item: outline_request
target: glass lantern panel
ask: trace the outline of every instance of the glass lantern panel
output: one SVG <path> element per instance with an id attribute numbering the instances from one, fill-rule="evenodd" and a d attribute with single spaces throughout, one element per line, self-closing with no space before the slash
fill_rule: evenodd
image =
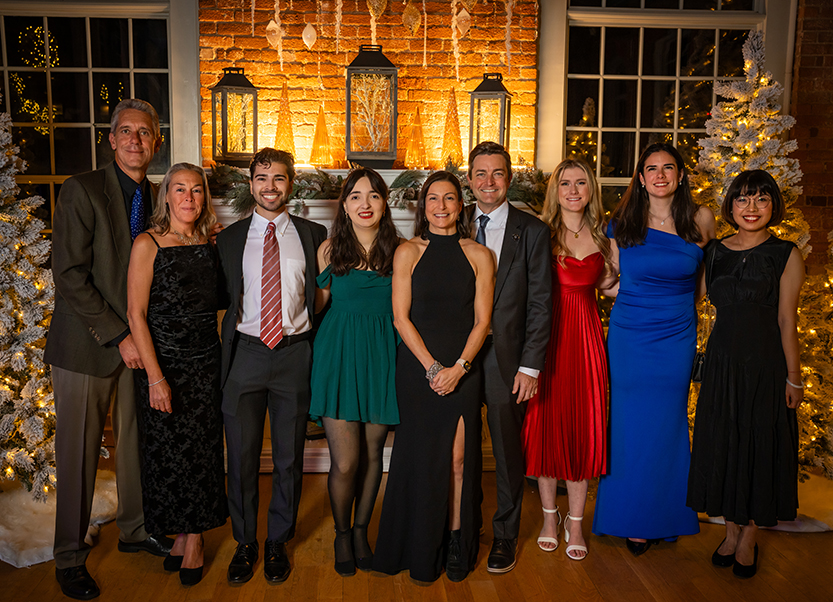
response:
<path id="1" fill-rule="evenodd" d="M 391 95 L 391 77 L 380 74 L 362 74 L 352 74 L 350 92 L 351 96 L 350 137 L 350 152 L 373 152 L 384 153 L 396 151 L 391 146 L 391 129 L 393 109 Z"/>
<path id="2" fill-rule="evenodd" d="M 503 142 L 500 129 L 501 121 L 501 101 L 498 99 L 477 99 L 475 105 L 475 142 L 476 144 L 482 141 L 493 141 L 502 144 Z"/>
<path id="3" fill-rule="evenodd" d="M 246 93 L 229 92 L 227 96 L 227 153 L 254 153 L 254 95 Z"/>
<path id="4" fill-rule="evenodd" d="M 214 129 L 214 141 L 215 147 L 212 154 L 216 157 L 223 155 L 223 138 L 222 123 L 223 119 L 222 94 L 219 92 L 212 92 L 213 106 L 212 117 L 214 121 L 213 125 Z"/>

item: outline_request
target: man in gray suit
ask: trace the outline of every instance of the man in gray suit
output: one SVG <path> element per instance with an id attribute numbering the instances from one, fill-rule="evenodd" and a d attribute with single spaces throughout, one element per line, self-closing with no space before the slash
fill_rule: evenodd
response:
<path id="1" fill-rule="evenodd" d="M 145 101 L 130 99 L 120 102 L 112 114 L 110 140 L 116 160 L 102 169 L 75 176 L 63 182 L 53 220 L 53 273 L 56 289 L 55 308 L 46 342 L 45 361 L 51 365 L 57 419 L 55 443 L 57 484 L 56 495 L 57 506 L 54 551 L 56 576 L 64 594 L 75 599 L 90 599 L 99 595 L 99 589 L 84 565 L 91 548 L 84 541 L 90 517 L 97 466 L 105 420 L 112 404 L 118 498 L 119 551 L 126 552 L 146 551 L 163 557 L 170 551 L 171 539 L 149 535 L 144 528 L 140 474 L 139 446 L 133 387 L 133 369 L 144 368 L 127 324 L 127 269 L 133 238 L 147 227 L 157 189 L 145 178 L 148 167 L 161 142 L 158 117 L 152 106 Z"/>
<path id="2" fill-rule="evenodd" d="M 266 411 L 270 420 L 273 472 L 264 556 L 264 576 L 269 583 L 284 582 L 291 571 L 285 543 L 293 537 L 301 492 L 304 437 L 310 398 L 311 341 L 313 330 L 317 248 L 327 236 L 325 227 L 289 214 L 286 205 L 292 191 L 294 175 L 294 158 L 287 152 L 265 147 L 255 155 L 250 165 L 252 194 L 256 202 L 255 214 L 228 227 L 216 239 L 229 304 L 222 325 L 222 405 L 228 452 L 228 496 L 233 536 L 239 544 L 226 573 L 229 583 L 240 584 L 251 579 L 258 554 L 257 525 L 258 503 L 258 476 Z"/>
<path id="3" fill-rule="evenodd" d="M 543 369 L 550 332 L 552 307 L 550 232 L 548 227 L 538 219 L 513 207 L 506 198 L 512 176 L 510 155 L 502 146 L 493 142 L 482 142 L 472 149 L 468 162 L 468 181 L 478 203 L 468 209 L 467 218 L 472 222 L 476 240 L 493 251 L 497 266 L 491 333 L 478 355 L 483 363 L 484 387 L 488 421 L 496 464 L 497 510 L 493 519 L 494 538 L 486 569 L 493 573 L 504 573 L 514 569 L 524 484 L 524 465 L 521 435 L 525 404 L 537 391 L 539 371 Z"/>

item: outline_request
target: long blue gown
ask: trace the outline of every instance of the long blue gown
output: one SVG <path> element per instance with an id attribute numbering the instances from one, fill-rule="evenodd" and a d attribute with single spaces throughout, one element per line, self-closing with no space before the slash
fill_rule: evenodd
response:
<path id="1" fill-rule="evenodd" d="M 611 315 L 608 337 L 611 395 L 609 421 L 610 433 L 608 474 L 600 479 L 593 526 L 593 533 L 635 538 L 658 539 L 699 533 L 697 514 L 685 505 L 690 451 L 687 406 L 690 377 L 696 342 L 695 288 L 698 269 L 704 253 L 696 244 L 686 242 L 679 236 L 648 228 L 644 244 L 620 249 L 620 288 Z"/>

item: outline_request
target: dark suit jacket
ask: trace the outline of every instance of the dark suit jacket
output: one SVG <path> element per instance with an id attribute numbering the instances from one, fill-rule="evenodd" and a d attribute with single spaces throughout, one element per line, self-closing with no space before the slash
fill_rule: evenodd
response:
<path id="1" fill-rule="evenodd" d="M 53 220 L 52 269 L 56 290 L 54 311 L 47 338 L 44 358 L 47 363 L 75 372 L 101 377 L 111 375 L 122 360 L 117 346 L 104 346 L 127 330 L 127 274 L 132 242 L 123 194 L 113 163 L 103 168 L 69 178 L 62 185 Z M 157 186 L 151 185 L 153 196 L 157 194 Z"/>
<path id="2" fill-rule="evenodd" d="M 502 248 L 496 275 L 492 321 L 493 343 L 501 374 L 510 390 L 520 366 L 541 370 L 544 368 L 547 345 L 551 334 L 552 300 L 550 231 L 547 225 L 535 217 L 517 209 L 510 204 Z M 474 204 L 466 208 L 469 221 L 474 213 Z"/>
<path id="3" fill-rule="evenodd" d="M 221 232 L 217 238 L 217 244 L 225 289 L 224 299 L 227 310 L 223 319 L 221 331 L 222 343 L 222 355 L 221 386 L 225 385 L 233 355 L 233 341 L 240 311 L 240 305 L 243 282 L 242 260 L 248 232 L 252 217 L 248 217 L 233 224 Z M 319 246 L 326 239 L 327 231 L 325 227 L 309 220 L 291 215 L 289 216 L 297 231 L 302 244 L 306 264 L 305 273 L 305 289 L 307 310 L 313 324 L 315 316 L 314 309 L 317 268 L 316 254 Z"/>

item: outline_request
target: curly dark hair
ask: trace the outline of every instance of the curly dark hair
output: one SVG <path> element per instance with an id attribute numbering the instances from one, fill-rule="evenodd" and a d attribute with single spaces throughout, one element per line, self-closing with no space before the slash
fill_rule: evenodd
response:
<path id="1" fill-rule="evenodd" d="M 255 166 L 260 165 L 269 168 L 273 162 L 283 164 L 286 169 L 287 175 L 290 181 L 294 180 L 296 174 L 294 165 L 295 161 L 293 155 L 289 152 L 268 147 L 264 147 L 255 154 L 250 164 L 250 176 L 254 178 Z"/>
<path id="2" fill-rule="evenodd" d="M 343 183 L 339 198 L 339 206 L 331 231 L 330 244 L 327 254 L 332 273 L 337 276 L 343 276 L 353 269 L 371 269 L 381 276 L 388 276 L 392 274 L 394 254 L 399 243 L 399 237 L 393 222 L 390 209 L 387 204 L 388 188 L 382 177 L 374 170 L 367 168 L 360 168 L 351 172 Z M 361 178 L 368 178 L 372 189 L 385 200 L 385 208 L 374 243 L 367 255 L 356 237 L 352 222 L 346 213 L 345 202 Z"/>
<path id="3" fill-rule="evenodd" d="M 456 191 L 461 207 L 460 215 L 458 217 L 457 230 L 461 235 L 465 237 L 466 229 L 461 222 L 464 212 L 462 211 L 463 197 L 462 188 L 458 177 L 452 173 L 447 171 L 436 171 L 427 178 L 420 189 L 418 196 L 414 227 L 414 236 L 426 239 L 429 226 L 426 216 L 426 211 L 425 207 L 427 194 L 431 186 L 437 182 L 444 181 L 452 183 Z"/>
<path id="4" fill-rule="evenodd" d="M 674 146 L 666 143 L 655 143 L 647 147 L 640 156 L 633 176 L 628 188 L 611 216 L 611 222 L 614 226 L 614 235 L 618 246 L 623 248 L 642 244 L 647 234 L 650 204 L 647 192 L 640 182 L 648 157 L 659 152 L 665 152 L 673 157 L 681 177 L 681 182 L 677 187 L 671 207 L 671 212 L 677 233 L 683 240 L 692 243 L 700 242 L 703 238 L 694 219 L 698 208 L 691 195 L 688 173 L 681 155 Z"/>
<path id="5" fill-rule="evenodd" d="M 721 209 L 722 217 L 734 228 L 739 229 L 732 215 L 732 208 L 736 199 L 747 194 L 769 194 L 772 204 L 772 215 L 766 227 L 778 225 L 783 219 L 785 211 L 785 204 L 779 188 L 773 177 L 767 172 L 763 170 L 750 170 L 740 173 L 733 181 L 726 193 Z"/>

